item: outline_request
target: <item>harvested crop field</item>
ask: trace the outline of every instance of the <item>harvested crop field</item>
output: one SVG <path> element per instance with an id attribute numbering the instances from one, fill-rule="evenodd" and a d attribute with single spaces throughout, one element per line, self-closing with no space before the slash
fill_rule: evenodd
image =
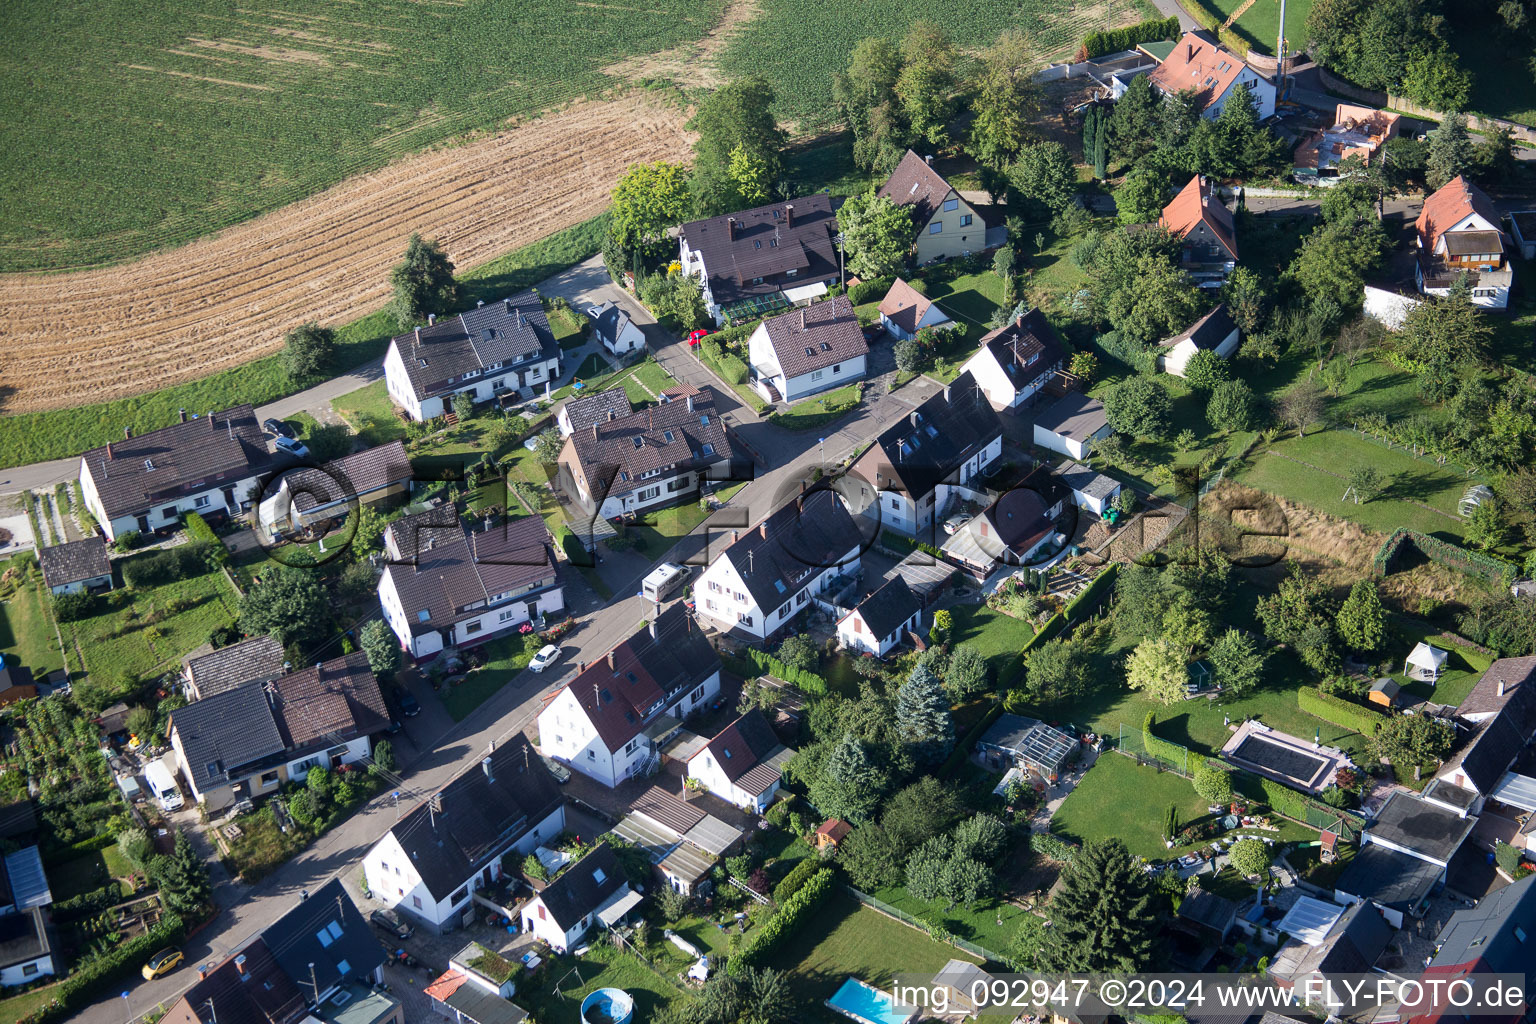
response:
<path id="1" fill-rule="evenodd" d="M 413 230 L 440 239 L 459 268 L 470 267 L 591 217 L 606 207 L 611 186 L 632 162 L 686 159 L 691 144 L 681 111 L 640 95 L 612 101 L 582 102 L 484 140 L 414 156 L 183 248 L 156 254 L 126 266 L 50 275 L 10 275 L 0 280 L 0 333 L 8 339 L 6 383 L 0 414 L 45 410 L 123 397 L 198 378 L 276 351 L 286 330 L 308 319 L 337 324 L 378 309 L 388 298 L 388 274 Z"/>

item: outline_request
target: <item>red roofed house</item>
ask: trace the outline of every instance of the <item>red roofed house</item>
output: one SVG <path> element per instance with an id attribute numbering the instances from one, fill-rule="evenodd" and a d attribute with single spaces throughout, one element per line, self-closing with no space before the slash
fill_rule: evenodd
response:
<path id="1" fill-rule="evenodd" d="M 1246 65 L 1242 58 L 1221 47 L 1204 31 L 1197 30 L 1186 33 L 1159 66 L 1150 73 L 1150 81 L 1163 95 L 1170 96 L 1192 89 L 1198 92 L 1203 103 L 1202 116 L 1210 120 L 1216 117 L 1238 83 L 1246 84 L 1254 97 L 1259 118 L 1266 119 L 1275 113 L 1276 92 L 1273 85 Z"/>
<path id="2" fill-rule="evenodd" d="M 761 712 L 754 709 L 731 723 L 688 760 L 688 778 L 698 781 L 711 793 L 734 806 L 760 814 L 771 804 L 778 791 L 783 764 L 795 754 L 780 741 Z"/>
<path id="3" fill-rule="evenodd" d="M 944 311 L 899 276 L 894 282 L 879 306 L 881 323 L 892 336 L 904 340 L 913 337 L 923 328 L 945 328 L 956 326 Z"/>
<path id="4" fill-rule="evenodd" d="M 1201 288 L 1220 288 L 1238 260 L 1234 221 L 1231 213 L 1216 195 L 1213 183 L 1203 175 L 1196 175 L 1163 210 L 1158 222 L 1160 227 L 1185 240 L 1179 263 Z"/>
<path id="5" fill-rule="evenodd" d="M 1421 294 L 1446 295 L 1458 277 L 1465 275 L 1474 305 L 1502 309 L 1508 306 L 1513 274 L 1506 249 L 1507 237 L 1500 226 L 1500 218 L 1487 194 L 1459 175 L 1427 198 L 1415 225 L 1417 236 L 1417 281 Z"/>

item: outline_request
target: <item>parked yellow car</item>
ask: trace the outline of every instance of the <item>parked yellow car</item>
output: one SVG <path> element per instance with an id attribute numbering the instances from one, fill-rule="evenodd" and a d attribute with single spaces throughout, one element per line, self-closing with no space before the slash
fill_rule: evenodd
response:
<path id="1" fill-rule="evenodd" d="M 171 947 L 162 950 L 153 955 L 142 969 L 142 977 L 147 980 L 154 980 L 169 973 L 182 964 L 185 958 L 183 952 L 178 949 Z"/>

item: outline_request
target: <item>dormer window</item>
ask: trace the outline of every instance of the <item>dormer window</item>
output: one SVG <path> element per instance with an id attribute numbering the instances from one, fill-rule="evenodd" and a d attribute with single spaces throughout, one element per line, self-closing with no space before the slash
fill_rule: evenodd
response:
<path id="1" fill-rule="evenodd" d="M 701 453 L 706 456 L 713 455 L 714 451 L 712 444 L 704 443 L 701 447 Z"/>
<path id="2" fill-rule="evenodd" d="M 418 358 L 418 363 L 420 367 L 424 368 L 428 366 L 428 361 L 424 358 Z"/>

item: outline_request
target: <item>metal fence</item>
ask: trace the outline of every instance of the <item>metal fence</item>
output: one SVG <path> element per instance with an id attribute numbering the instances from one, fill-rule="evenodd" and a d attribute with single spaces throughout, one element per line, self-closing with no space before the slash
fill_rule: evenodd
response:
<path id="1" fill-rule="evenodd" d="M 1123 721 L 1119 727 L 1119 738 L 1116 749 L 1128 756 L 1135 758 L 1139 763 L 1174 772 L 1185 777 L 1191 777 L 1189 752 L 1187 747 L 1154 737 L 1153 745 L 1149 748 L 1143 730 L 1139 727 L 1128 727 Z"/>
<path id="2" fill-rule="evenodd" d="M 1006 958 L 986 948 L 959 938 L 948 932 L 869 895 L 851 886 L 845 885 L 844 889 L 860 903 L 915 928 L 923 931 L 938 941 L 944 942 L 971 954 L 999 964 L 1007 964 Z"/>

